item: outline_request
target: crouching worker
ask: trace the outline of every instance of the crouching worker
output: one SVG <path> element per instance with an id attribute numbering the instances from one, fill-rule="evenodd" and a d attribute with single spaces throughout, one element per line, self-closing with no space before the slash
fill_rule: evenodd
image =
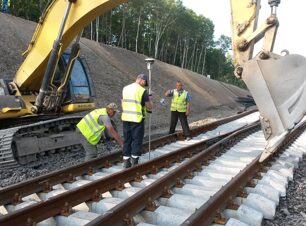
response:
<path id="1" fill-rule="evenodd" d="M 86 161 L 90 160 L 97 157 L 97 145 L 101 138 L 107 134 L 115 139 L 123 149 L 123 141 L 121 137 L 115 129 L 112 124 L 111 119 L 116 113 L 118 109 L 117 105 L 115 103 L 111 103 L 106 106 L 106 108 L 102 108 L 96 109 L 87 114 L 77 125 L 77 133 L 80 135 L 81 143 L 84 148 L 86 153 L 85 160 Z"/>

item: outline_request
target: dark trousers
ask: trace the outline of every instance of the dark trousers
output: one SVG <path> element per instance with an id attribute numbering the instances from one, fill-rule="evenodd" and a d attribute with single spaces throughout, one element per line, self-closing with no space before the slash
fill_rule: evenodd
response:
<path id="1" fill-rule="evenodd" d="M 123 121 L 123 133 L 124 139 L 123 156 L 140 156 L 141 154 L 141 147 L 143 142 L 144 134 L 144 119 L 141 123 Z"/>
<path id="2" fill-rule="evenodd" d="M 185 136 L 187 137 L 191 137 L 191 135 L 188 123 L 186 114 L 185 112 L 171 111 L 171 118 L 169 134 L 171 134 L 175 132 L 175 129 L 178 121 L 178 117 L 180 119 L 181 125 Z"/>

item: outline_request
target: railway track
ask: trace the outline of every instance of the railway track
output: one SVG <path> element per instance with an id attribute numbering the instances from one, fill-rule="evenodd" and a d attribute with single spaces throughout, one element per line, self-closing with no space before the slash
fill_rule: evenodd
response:
<path id="1" fill-rule="evenodd" d="M 194 128 L 191 131 L 192 135 L 195 136 L 199 135 L 201 133 L 209 131 L 203 139 L 212 137 L 229 132 L 233 131 L 237 128 L 244 126 L 256 120 L 258 114 L 254 111 L 251 111 L 241 114 L 225 118 L 202 126 Z M 86 172 L 89 168 L 95 168 L 103 166 L 103 164 L 108 165 L 112 162 L 121 161 L 121 152 L 119 151 L 104 158 L 100 158 L 96 160 L 84 164 L 80 166 L 75 167 L 55 173 L 55 175 L 60 174 L 62 175 L 65 174 L 73 175 L 74 177 Z M 182 133 L 177 133 L 162 137 L 151 142 L 151 146 L 153 149 L 179 140 L 183 138 Z M 50 186 L 60 182 L 56 179 L 50 179 L 51 178 L 47 176 L 43 176 L 29 182 L 22 184 L 27 184 L 32 183 L 37 184 L 34 186 L 41 187 L 37 185 L 40 184 L 44 181 L 49 181 Z M 148 143 L 145 143 L 142 148 L 144 152 L 148 151 Z M 56 181 L 52 184 L 52 180 Z M 243 118 L 246 116 L 248 119 Z"/>
<path id="2" fill-rule="evenodd" d="M 58 184 L 52 188 L 50 181 L 41 182 L 40 186 L 44 186 L 45 191 L 25 197 L 26 193 L 16 192 L 12 198 L 12 193 L 5 199 L 1 199 L 0 211 L 4 216 L 0 217 L 0 225 L 35 225 L 37 221 L 41 225 L 91 225 L 132 225 L 136 222 L 140 225 L 177 225 L 181 224 L 200 225 L 192 223 L 194 212 L 198 213 L 202 206 L 210 202 L 209 200 L 230 184 L 252 163 L 257 161 L 258 156 L 263 150 L 265 143 L 262 132 L 253 132 L 260 127 L 256 124 L 242 130 L 240 122 L 240 130 L 210 147 L 208 146 L 219 138 L 215 133 L 227 135 L 225 128 L 201 134 L 189 142 L 181 141 L 158 148 L 151 152 L 152 159 L 148 160 L 145 154 L 141 160 L 141 165 L 122 171 L 122 163 L 110 164 L 111 160 L 101 168 L 95 167 L 87 168 L 87 172 L 76 177 L 71 174 L 69 180 L 65 179 L 66 183 Z M 275 169 L 289 178 L 298 160 L 295 155 L 292 163 L 281 160 L 286 167 L 281 168 L 281 162 Z M 228 217 L 229 221 L 235 221 L 234 213 L 229 210 L 221 211 L 225 207 L 218 207 L 216 211 L 219 218 L 215 222 L 220 222 Z M 232 198 L 237 193 L 244 195 L 252 190 L 251 188 L 243 190 L 240 183 L 238 191 L 231 193 Z M 224 202 L 228 205 L 237 210 L 237 199 Z M 262 222 L 260 216 L 269 217 L 260 214 L 253 217 L 258 220 L 253 222 Z M 231 131 L 239 124 L 237 120 L 232 122 Z M 274 189 L 284 196 L 284 190 L 279 187 Z M 273 177 L 285 179 L 274 173 L 267 173 Z M 248 170 L 252 175 L 258 177 L 254 170 Z M 10 189 L 3 190 L 2 194 L 8 194 L 9 190 L 14 191 Z M 251 208 L 244 207 L 244 213 Z M 207 139 L 209 133 L 215 134 Z M 247 182 L 250 183 L 249 175 Z M 273 200 L 277 200 L 276 195 Z M 206 220 L 208 215 L 204 215 Z"/>
<path id="3" fill-rule="evenodd" d="M 64 117 L 38 122 L 28 125 L 22 125 L 7 129 L 0 129 L 0 169 L 9 169 L 17 167 L 20 165 L 34 166 L 39 165 L 39 158 L 49 154 L 51 155 L 56 152 L 71 151 L 77 151 L 82 147 L 78 140 L 77 136 L 75 136 L 75 126 L 83 116 L 71 116 L 69 117 Z M 200 133 L 209 129 L 215 128 L 223 124 L 252 113 L 256 111 L 254 110 L 226 118 L 197 128 L 192 130 L 192 135 L 197 135 Z M 183 137 L 182 133 L 178 133 L 164 139 L 167 141 L 170 140 L 174 141 Z"/>

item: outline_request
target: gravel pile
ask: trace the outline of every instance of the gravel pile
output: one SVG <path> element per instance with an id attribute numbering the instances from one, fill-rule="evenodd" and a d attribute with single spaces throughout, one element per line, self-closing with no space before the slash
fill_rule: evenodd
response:
<path id="1" fill-rule="evenodd" d="M 168 127 L 170 119 L 170 113 L 169 113 L 171 98 L 165 98 L 163 94 L 166 90 L 175 88 L 176 81 L 179 80 L 184 83 L 184 88 L 191 94 L 191 110 L 189 120 L 191 122 L 210 117 L 218 118 L 232 115 L 244 108 L 244 104 L 236 100 L 249 97 L 249 92 L 240 88 L 214 80 L 185 69 L 178 67 L 156 60 L 152 72 L 152 91 L 154 106 L 152 117 L 152 130 L 158 130 L 159 128 Z M 95 101 L 98 107 L 103 107 L 110 102 L 114 102 L 120 105 L 122 96 L 122 91 L 123 87 L 135 81 L 136 75 L 140 73 L 148 73 L 144 59 L 148 57 L 144 55 L 123 49 L 98 43 L 97 42 L 82 38 L 80 43 L 81 47 L 81 57 L 88 68 L 92 79 L 95 92 Z M 21 55 L 27 48 L 35 28 L 36 24 L 8 14 L 0 14 L 0 78 L 7 78 L 14 79 L 17 70 L 24 60 Z M 160 104 L 161 97 L 165 99 L 166 105 Z"/>

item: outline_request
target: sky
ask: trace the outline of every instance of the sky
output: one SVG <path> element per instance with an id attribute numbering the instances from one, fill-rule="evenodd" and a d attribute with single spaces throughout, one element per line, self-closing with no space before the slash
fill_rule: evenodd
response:
<path id="1" fill-rule="evenodd" d="M 277 9 L 277 15 L 280 23 L 277 34 L 274 48 L 274 52 L 278 54 L 284 49 L 288 49 L 291 54 L 298 54 L 306 56 L 306 30 L 305 26 L 306 20 L 306 0 L 282 0 Z M 199 15 L 202 15 L 212 20 L 215 26 L 215 39 L 219 38 L 221 34 L 231 37 L 231 27 L 230 22 L 231 18 L 230 7 L 230 0 L 182 0 L 184 6 L 191 9 Z M 261 8 L 258 23 L 258 28 L 262 23 L 270 14 L 270 7 L 267 0 L 261 0 Z M 258 46 L 255 50 L 260 48 Z"/>

